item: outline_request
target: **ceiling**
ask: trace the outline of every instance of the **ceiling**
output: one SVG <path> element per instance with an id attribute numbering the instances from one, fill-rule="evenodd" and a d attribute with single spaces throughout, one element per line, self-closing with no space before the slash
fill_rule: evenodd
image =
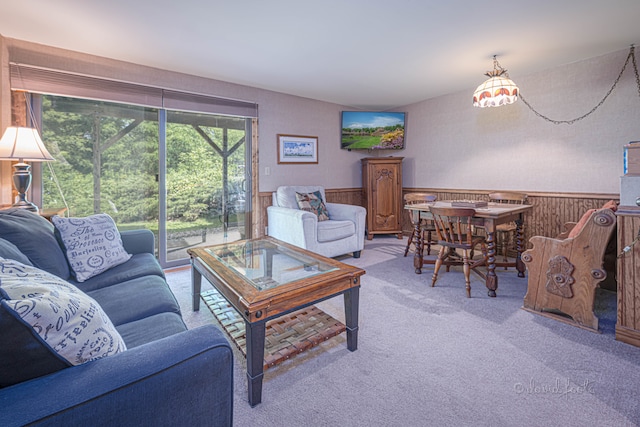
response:
<path id="1" fill-rule="evenodd" d="M 2 0 L 0 7 L 0 33 L 4 36 L 136 63 L 364 109 L 391 109 L 445 94 L 466 90 L 470 92 L 485 79 L 483 73 L 491 69 L 493 54 L 516 82 L 519 76 L 629 48 L 633 44 L 640 44 L 640 0 L 513 0 L 509 2 L 490 0 L 323 0 L 312 2 L 301 0 L 120 0 L 98 1 L 76 0 Z"/>

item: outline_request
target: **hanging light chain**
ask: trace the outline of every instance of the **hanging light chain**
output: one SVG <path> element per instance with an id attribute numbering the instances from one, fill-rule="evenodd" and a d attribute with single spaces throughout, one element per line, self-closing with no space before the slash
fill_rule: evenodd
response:
<path id="1" fill-rule="evenodd" d="M 606 100 L 616 87 L 622 76 L 630 60 L 631 60 L 634 68 L 639 98 L 640 96 L 640 76 L 636 62 L 634 50 L 635 50 L 633 45 L 631 45 L 629 54 L 620 72 L 612 86 L 598 104 L 588 112 L 576 118 L 569 120 L 554 120 L 536 111 L 528 102 L 520 92 L 519 96 L 525 105 L 535 114 L 545 120 L 555 124 L 568 124 L 570 125 L 587 117 L 596 111 Z"/>
<path id="2" fill-rule="evenodd" d="M 640 74 L 639 74 L 635 56 L 634 53 L 634 47 L 635 46 L 631 45 L 629 56 L 631 56 L 632 60 L 632 63 L 634 68 L 639 98 L 640 96 Z"/>
<path id="3" fill-rule="evenodd" d="M 500 73 L 497 75 L 503 75 L 507 78 L 510 79 L 507 70 L 502 67 L 497 59 L 497 55 L 494 55 L 493 57 L 494 69 L 494 73 Z"/>

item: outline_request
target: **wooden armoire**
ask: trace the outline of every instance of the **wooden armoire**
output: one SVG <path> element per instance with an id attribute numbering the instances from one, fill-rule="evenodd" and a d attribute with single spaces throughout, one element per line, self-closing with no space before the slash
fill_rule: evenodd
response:
<path id="1" fill-rule="evenodd" d="M 403 212 L 402 195 L 402 157 L 374 157 L 376 158 L 361 158 L 362 166 L 363 194 L 364 205 L 367 210 L 366 229 L 367 237 L 370 241 L 375 234 L 397 234 L 398 239 L 402 239 L 402 223 L 401 216 Z"/>

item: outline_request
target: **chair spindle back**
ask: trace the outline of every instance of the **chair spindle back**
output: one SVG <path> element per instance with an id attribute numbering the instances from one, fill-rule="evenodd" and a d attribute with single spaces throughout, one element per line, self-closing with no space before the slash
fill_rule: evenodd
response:
<path id="1" fill-rule="evenodd" d="M 524 193 L 514 192 L 493 192 L 488 195 L 490 201 L 499 203 L 516 204 L 526 204 L 528 195 Z"/>
<path id="2" fill-rule="evenodd" d="M 446 244 L 447 246 L 471 249 L 473 240 L 472 219 L 475 214 L 475 209 L 463 208 L 431 207 L 430 211 L 433 216 L 436 227 L 436 233 L 441 244 Z"/>

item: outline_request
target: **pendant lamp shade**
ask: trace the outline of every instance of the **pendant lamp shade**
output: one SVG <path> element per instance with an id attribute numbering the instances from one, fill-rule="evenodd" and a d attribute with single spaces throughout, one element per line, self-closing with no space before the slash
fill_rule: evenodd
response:
<path id="1" fill-rule="evenodd" d="M 509 77 L 505 70 L 499 65 L 494 55 L 494 70 L 484 74 L 489 77 L 485 82 L 478 86 L 473 95 L 473 106 L 478 107 L 495 107 L 514 103 L 518 99 L 519 90 L 515 83 Z"/>

